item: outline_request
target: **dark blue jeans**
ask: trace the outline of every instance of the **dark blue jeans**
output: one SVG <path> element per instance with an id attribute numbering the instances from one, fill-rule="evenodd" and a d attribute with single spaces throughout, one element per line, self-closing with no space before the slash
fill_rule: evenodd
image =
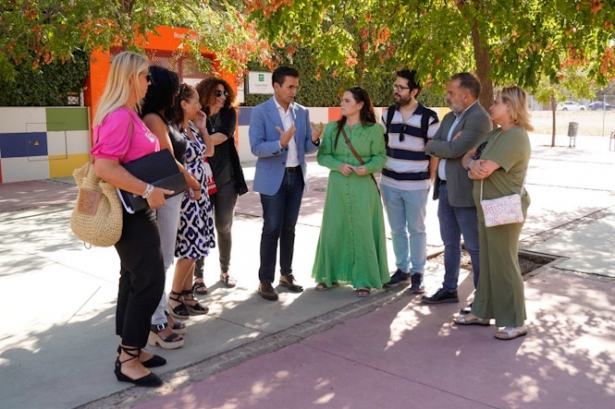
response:
<path id="1" fill-rule="evenodd" d="M 261 265 L 259 271 L 260 282 L 267 283 L 273 283 L 275 276 L 276 257 L 278 242 L 280 242 L 280 267 L 282 276 L 292 274 L 292 263 L 294 247 L 295 229 L 300 209 L 304 187 L 303 173 L 299 170 L 293 173 L 286 172 L 278 192 L 274 195 L 260 194 L 264 221 L 261 239 L 260 252 Z"/>
<path id="2" fill-rule="evenodd" d="M 459 207 L 451 206 L 448 199 L 448 193 L 446 184 L 439 187 L 439 194 L 438 215 L 440 226 L 441 237 L 445 247 L 444 254 L 445 274 L 443 284 L 443 288 L 449 291 L 453 291 L 457 289 L 460 270 L 461 252 L 461 236 L 463 236 L 466 249 L 470 255 L 474 276 L 474 286 L 477 287 L 479 274 L 479 246 L 477 212 L 476 207 Z"/>

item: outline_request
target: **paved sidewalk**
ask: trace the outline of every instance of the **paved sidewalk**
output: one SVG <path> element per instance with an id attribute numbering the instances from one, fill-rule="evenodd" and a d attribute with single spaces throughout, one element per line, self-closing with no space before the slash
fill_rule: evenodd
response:
<path id="1" fill-rule="evenodd" d="M 533 201 L 520 243 L 525 250 L 562 256 L 525 283 L 531 332 L 527 337 L 506 343 L 492 339 L 493 328 L 456 328 L 449 323 L 461 305 L 425 306 L 401 287 L 358 300 L 350 288 L 315 293 L 310 275 L 320 223 L 327 172 L 310 160 L 309 175 L 312 191 L 305 195 L 297 231 L 295 273 L 308 289 L 300 295 L 282 291 L 279 304 L 263 301 L 256 293 L 261 222 L 258 195 L 252 192 L 240 197 L 234 229 L 233 274 L 240 280 L 237 289 L 229 290 L 217 283 L 216 251 L 209 257 L 205 271 L 211 294 L 203 298 L 212 313 L 189 321 L 185 347 L 177 351 L 152 350 L 168 358 L 169 364 L 155 370 L 167 381 L 164 387 L 150 391 L 115 381 L 112 370 L 116 342 L 113 325 L 119 259 L 112 248 L 85 249 L 69 230 L 68 220 L 77 188 L 67 183 L 44 181 L 0 185 L 0 323 L 0 407 L 15 408 L 133 407 L 197 408 L 342 407 L 354 408 L 393 407 L 527 407 L 546 408 L 611 407 L 615 394 L 615 308 L 612 253 L 615 243 L 615 178 L 615 152 L 609 152 L 606 138 L 577 138 L 577 149 L 547 148 L 548 137 L 535 136 L 527 187 Z M 431 252 L 441 249 L 435 202 L 430 200 L 428 211 L 428 243 Z M 441 267 L 430 262 L 426 279 L 428 292 L 438 289 L 443 273 Z M 463 272 L 462 297 L 471 296 L 471 281 Z M 389 243 L 389 266 L 394 267 L 393 252 Z M 245 168 L 249 180 L 253 169 Z"/>

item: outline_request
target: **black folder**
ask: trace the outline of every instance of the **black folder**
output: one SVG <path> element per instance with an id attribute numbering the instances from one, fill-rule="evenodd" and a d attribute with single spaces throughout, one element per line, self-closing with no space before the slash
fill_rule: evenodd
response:
<path id="1" fill-rule="evenodd" d="M 167 197 L 171 197 L 186 191 L 188 187 L 183 174 L 179 171 L 174 157 L 168 149 L 163 150 L 150 154 L 123 165 L 131 174 L 141 180 L 154 186 L 174 191 L 174 195 L 164 195 Z M 148 207 L 147 201 L 140 196 L 121 190 L 120 189 L 121 198 L 124 203 L 135 211 L 143 210 Z"/>

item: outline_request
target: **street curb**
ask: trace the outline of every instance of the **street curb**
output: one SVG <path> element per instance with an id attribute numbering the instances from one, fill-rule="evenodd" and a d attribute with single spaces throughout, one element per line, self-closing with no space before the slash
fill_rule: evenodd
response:
<path id="1" fill-rule="evenodd" d="M 310 336 L 330 329 L 351 319 L 367 314 L 385 306 L 415 295 L 411 293 L 408 286 L 398 286 L 377 292 L 366 298 L 275 333 L 270 334 L 244 345 L 198 362 L 191 364 L 172 372 L 160 375 L 165 383 L 162 387 L 154 389 L 139 388 L 134 386 L 127 389 L 77 407 L 79 409 L 129 408 L 169 394 L 221 372 L 239 365 L 250 360 L 300 342 Z"/>

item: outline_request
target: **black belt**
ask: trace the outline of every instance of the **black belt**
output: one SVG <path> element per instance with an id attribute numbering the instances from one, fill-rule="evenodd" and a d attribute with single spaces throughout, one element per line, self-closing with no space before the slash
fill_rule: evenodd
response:
<path id="1" fill-rule="evenodd" d="M 289 173 L 293 173 L 297 172 L 301 170 L 301 166 L 299 164 L 298 166 L 292 167 L 286 167 L 285 171 Z"/>
<path id="2" fill-rule="evenodd" d="M 441 187 L 443 185 L 447 185 L 447 181 L 445 180 L 440 179 L 440 183 Z"/>

